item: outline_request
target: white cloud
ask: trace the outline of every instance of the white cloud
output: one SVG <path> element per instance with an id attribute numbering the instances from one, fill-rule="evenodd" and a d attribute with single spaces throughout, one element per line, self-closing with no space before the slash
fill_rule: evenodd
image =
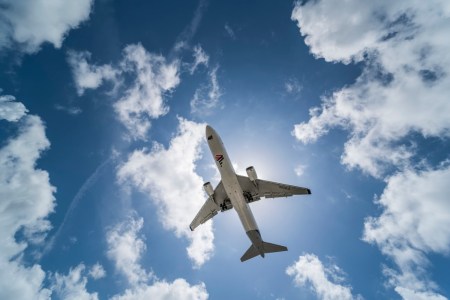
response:
<path id="1" fill-rule="evenodd" d="M 97 66 L 93 64 L 89 64 L 88 61 L 91 57 L 91 53 L 84 51 L 80 52 L 72 51 L 67 51 L 67 58 L 68 62 L 71 67 L 73 76 L 75 81 L 77 92 L 79 96 L 83 95 L 84 91 L 87 89 L 95 89 L 99 87 L 104 81 L 111 81 L 115 82 L 121 70 L 115 69 L 110 65 L 106 64 L 101 66 Z"/>
<path id="2" fill-rule="evenodd" d="M 107 252 L 108 257 L 113 261 L 118 271 L 127 277 L 130 287 L 123 292 L 112 297 L 113 300 L 138 299 L 208 299 L 208 294 L 204 283 L 202 282 L 197 285 L 190 285 L 185 279 L 179 278 L 170 283 L 164 280 L 157 279 L 155 275 L 146 272 L 139 262 L 146 249 L 144 242 L 145 236 L 140 234 L 143 224 L 143 218 L 131 217 L 125 221 L 118 224 L 112 229 L 107 232 L 108 251 Z"/>
<path id="3" fill-rule="evenodd" d="M 446 97 L 450 92 L 450 58 L 447 54 L 450 42 L 446 37 L 450 28 L 450 4 L 446 1 L 433 1 L 433 5 L 419 1 L 378 1 L 363 4 L 357 1 L 309 1 L 303 5 L 296 3 L 291 18 L 296 21 L 312 54 L 328 61 L 349 63 L 365 61 L 364 70 L 355 83 L 334 92 L 332 96 L 323 98 L 322 107 L 310 109 L 310 121 L 295 125 L 293 133 L 303 143 L 313 142 L 334 127 L 341 127 L 351 132 L 340 161 L 350 168 L 358 168 L 374 177 L 386 180 L 387 186 L 379 201 L 384 210 L 380 217 L 366 220 L 365 240 L 377 244 L 383 253 L 391 257 L 399 268 L 399 272 L 386 268 L 385 273 L 397 292 L 406 298 L 442 297 L 434 292 L 438 288 L 428 279 L 426 268 L 429 263 L 425 255 L 431 253 L 448 254 L 449 233 L 444 229 L 450 217 L 442 215 L 443 203 L 442 184 L 436 174 L 447 177 L 447 167 L 429 168 L 423 171 L 416 171 L 423 168 L 423 161 L 416 156 L 421 146 L 412 133 L 417 133 L 426 139 L 432 137 L 448 139 L 450 135 L 450 103 Z M 439 234 L 425 235 L 435 228 Z"/>
<path id="4" fill-rule="evenodd" d="M 450 105 L 445 95 L 449 94 L 450 59 L 446 53 L 450 45 L 450 40 L 443 38 L 450 28 L 448 20 L 450 9 L 446 1 L 436 1 L 432 9 L 425 3 L 418 1 L 372 2 L 368 5 L 355 1 L 348 1 L 344 3 L 340 1 L 320 1 L 296 5 L 291 17 L 297 21 L 312 53 L 329 61 L 360 61 L 366 56 L 366 68 L 356 83 L 340 90 L 324 100 L 321 108 L 312 108 L 310 121 L 295 126 L 294 135 L 303 142 L 312 142 L 332 128 L 338 125 L 351 131 L 351 138 L 347 141 L 342 159 L 343 163 L 351 167 L 357 167 L 374 176 L 382 177 L 386 170 L 386 165 L 404 166 L 414 153 L 414 148 L 407 144 L 399 144 L 400 140 L 414 131 L 426 136 L 450 136 Z"/>
<path id="5" fill-rule="evenodd" d="M 191 112 L 195 114 L 210 114 L 220 103 L 219 99 L 222 94 L 219 85 L 217 78 L 217 73 L 218 67 L 214 67 L 209 73 L 209 84 L 202 86 L 195 91 L 194 96 L 190 103 L 191 108 Z"/>
<path id="6" fill-rule="evenodd" d="M 151 299 L 160 300 L 169 299 L 192 300 L 201 300 L 208 299 L 208 295 L 204 283 L 192 286 L 183 279 L 177 279 L 171 283 L 164 281 L 158 281 L 151 285 L 143 285 L 133 289 L 128 289 L 121 295 L 117 295 L 112 298 L 114 300 L 138 300 Z"/>
<path id="7" fill-rule="evenodd" d="M 190 73 L 191 75 L 195 72 L 198 67 L 198 66 L 203 65 L 207 67 L 209 62 L 209 56 L 208 56 L 200 45 L 198 45 L 194 47 L 193 51 L 194 51 L 193 55 L 194 57 L 194 61 L 191 66 L 190 69 Z"/>
<path id="8" fill-rule="evenodd" d="M 72 300 L 97 300 L 98 298 L 97 293 L 89 293 L 86 289 L 88 279 L 85 273 L 85 267 L 83 263 L 72 269 L 72 267 L 67 275 L 63 275 L 56 273 L 53 277 L 54 282 L 51 289 L 55 292 L 59 299 Z"/>
<path id="9" fill-rule="evenodd" d="M 402 297 L 403 299 L 420 300 L 446 300 L 447 298 L 443 296 L 430 292 L 419 292 L 415 290 L 408 289 L 401 287 L 397 287 L 396 290 Z"/>
<path id="10" fill-rule="evenodd" d="M 290 78 L 290 79 L 286 81 L 284 87 L 287 93 L 290 94 L 297 94 L 301 92 L 303 88 L 303 87 L 298 80 L 294 78 Z"/>
<path id="11" fill-rule="evenodd" d="M 47 233 L 52 227 L 47 217 L 55 208 L 55 199 L 53 195 L 57 190 L 49 183 L 49 174 L 45 171 L 36 168 L 36 163 L 42 152 L 49 148 L 50 143 L 46 137 L 44 124 L 39 117 L 27 114 L 25 106 L 18 102 L 12 102 L 16 99 L 11 96 L 0 96 L 0 98 L 8 101 L 0 101 L 0 112 L 6 112 L 6 116 L 0 113 L 0 119 L 16 122 L 18 126 L 18 133 L 16 137 L 10 138 L 0 150 L 0 204 L 0 263 L 2 272 L 0 272 L 0 299 L 49 299 L 53 292 L 62 299 L 97 299 L 97 293 L 91 294 L 86 291 L 87 278 L 82 276 L 85 267 L 81 264 L 69 272 L 67 276 L 56 273 L 53 278 L 55 282 L 48 288 L 43 287 L 46 274 L 39 264 L 27 263 L 23 260 L 23 253 L 30 244 L 41 244 L 45 239 Z M 92 270 L 91 276 L 99 278 L 103 269 L 100 265 L 95 265 Z M 18 232 L 22 233 L 21 238 L 17 238 Z"/>
<path id="12" fill-rule="evenodd" d="M 397 13 L 388 14 L 383 8 L 387 1 L 372 3 L 364 3 L 357 1 L 349 1 L 345 3 L 335 0 L 330 1 L 321 1 L 306 3 L 300 6 L 300 2 L 296 3 L 291 18 L 297 22 L 301 33 L 305 38 L 305 43 L 310 47 L 310 51 L 317 57 L 323 58 L 327 61 L 341 61 L 347 63 L 353 60 L 358 61 L 362 60 L 364 52 L 369 48 L 374 46 L 381 38 L 389 32 L 389 28 L 382 23 L 381 17 L 388 17 L 388 23 Z M 378 6 L 380 10 L 379 14 L 373 14 Z M 330 18 L 331 13 L 334 17 Z"/>
<path id="13" fill-rule="evenodd" d="M 48 172 L 35 168 L 36 161 L 40 156 L 41 152 L 47 149 L 50 144 L 45 135 L 44 125 L 38 116 L 27 115 L 22 121 L 19 135 L 15 138 L 9 140 L 6 145 L 0 151 L 0 163 L 1 167 L 0 180 L 1 184 L 0 189 L 0 193 L 2 200 L 2 213 L 9 218 L 2 219 L 2 228 L 3 236 L 11 237 L 23 226 L 35 233 L 48 230 L 50 225 L 43 221 L 54 208 L 54 199 L 53 194 L 56 190 L 49 182 Z M 15 255 L 23 245 L 20 246 L 14 243 L 15 246 L 11 247 L 11 251 L 1 251 L 6 255 Z"/>
<path id="14" fill-rule="evenodd" d="M 1 253 L 0 264 L 2 266 L 0 274 L 0 299 L 49 299 L 51 292 L 49 289 L 43 287 L 43 283 L 45 278 L 45 274 L 40 265 L 35 264 L 27 268 L 21 261 L 17 260 L 6 261 Z"/>
<path id="15" fill-rule="evenodd" d="M 286 269 L 286 272 L 289 276 L 294 277 L 294 283 L 298 286 L 303 286 L 310 285 L 313 292 L 316 292 L 317 298 L 326 300 L 341 299 L 361 299 L 360 296 L 353 296 L 351 292 L 351 288 L 341 284 L 344 279 L 342 270 L 338 266 L 334 265 L 327 267 L 324 266 L 315 254 L 306 254 L 299 257 L 297 261 Z"/>
<path id="16" fill-rule="evenodd" d="M 164 57 L 147 52 L 140 44 L 127 46 L 124 50 L 124 58 L 121 65 L 124 70 L 136 74 L 136 78 L 131 87 L 125 91 L 124 96 L 115 103 L 114 107 L 121 121 L 135 138 L 146 139 L 146 135 L 151 125 L 149 119 L 155 119 L 166 114 L 170 110 L 165 104 L 163 96 L 175 88 L 180 83 L 179 74 L 179 61 L 167 63 Z"/>
<path id="17" fill-rule="evenodd" d="M 448 201 L 450 176 L 450 167 L 447 166 L 433 170 L 427 170 L 419 172 L 408 170 L 388 178 L 387 186 L 377 202 L 383 209 L 383 213 L 378 218 L 367 218 L 365 223 L 364 240 L 378 245 L 382 252 L 391 258 L 400 269 L 400 273 L 390 270 L 386 271 L 398 293 L 410 293 L 440 296 L 432 292 L 436 287 L 427 277 L 425 268 L 429 263 L 426 254 L 431 253 L 449 254 L 450 250 L 450 202 Z"/>
<path id="18" fill-rule="evenodd" d="M 60 48 L 65 37 L 69 30 L 76 28 L 84 21 L 88 19 L 92 5 L 92 0 L 69 1 L 61 0 L 37 0 L 33 1 L 21 0 L 3 0 L 0 10 L 0 49 L 12 47 L 18 45 L 24 52 L 31 53 L 38 51 L 41 45 L 46 42 L 53 44 L 55 48 Z"/>
<path id="19" fill-rule="evenodd" d="M 41 299 L 49 297 L 50 293 L 48 289 L 43 288 L 43 282 L 45 278 L 45 273 L 39 264 L 23 264 L 22 255 L 30 243 L 42 243 L 47 231 L 51 228 L 49 221 L 45 218 L 54 210 L 55 202 L 54 194 L 56 190 L 49 182 L 49 176 L 47 172 L 36 168 L 36 162 L 44 151 L 49 148 L 50 143 L 46 137 L 44 124 L 39 117 L 25 114 L 27 110 L 23 105 L 13 102 L 14 96 L 1 96 L 5 101 L 0 101 L 0 112 L 12 113 L 8 115 L 0 114 L 1 119 L 17 122 L 18 134 L 6 141 L 0 151 L 0 263 L 1 267 L 0 278 L 0 299 Z M 22 231 L 23 237 L 19 239 L 16 234 Z"/>
<path id="20" fill-rule="evenodd" d="M 5 120 L 11 122 L 16 122 L 20 119 L 25 115 L 26 115 L 28 111 L 24 105 L 20 102 L 16 102 L 15 99 L 16 100 L 14 96 L 8 95 L 0 95 L 0 120 Z M 0 92 L 2 91 L 0 88 Z"/>
<path id="21" fill-rule="evenodd" d="M 106 272 L 101 264 L 97 263 L 92 266 L 93 267 L 89 270 L 89 274 L 94 280 L 100 279 L 106 276 Z"/>
<path id="22" fill-rule="evenodd" d="M 107 232 L 106 238 L 108 246 L 107 255 L 114 263 L 116 269 L 126 277 L 130 285 L 135 286 L 147 282 L 153 276 L 152 273 L 147 273 L 141 266 L 139 262 L 146 248 L 143 238 L 138 236 L 139 232 L 142 228 L 143 224 L 143 219 L 141 218 L 136 219 L 130 216 L 129 219 L 123 222 L 118 224 Z"/>
<path id="23" fill-rule="evenodd" d="M 294 170 L 295 174 L 300 177 L 301 176 L 303 175 L 306 169 L 306 167 L 307 166 L 300 164 L 296 166 Z"/>
<path id="24" fill-rule="evenodd" d="M 82 111 L 80 107 L 74 106 L 66 106 L 58 104 L 56 104 L 55 107 L 56 110 L 63 111 L 69 114 L 74 116 L 80 114 Z"/>
<path id="25" fill-rule="evenodd" d="M 205 196 L 202 189 L 203 180 L 195 171 L 195 163 L 201 156 L 201 144 L 204 138 L 205 124 L 200 124 L 179 118 L 179 126 L 177 134 L 173 137 L 167 150 L 163 145 L 155 143 L 150 151 L 146 149 L 136 150 L 129 156 L 127 161 L 119 168 L 117 176 L 122 183 L 127 181 L 143 192 L 148 193 L 150 199 L 158 206 L 158 217 L 165 229 L 174 231 L 176 237 L 186 237 L 191 241 L 187 250 L 189 256 L 197 268 L 211 257 L 214 248 L 213 239 L 212 222 L 205 223 L 193 232 L 189 230 L 189 225 L 205 201 Z"/>
<path id="26" fill-rule="evenodd" d="M 119 120 L 128 130 L 129 135 L 133 138 L 146 140 L 148 131 L 151 126 L 151 120 L 156 119 L 168 113 L 169 109 L 165 102 L 165 98 L 180 82 L 179 74 L 180 64 L 178 59 L 168 63 L 163 56 L 150 53 L 140 44 L 133 44 L 125 47 L 123 51 L 123 58 L 116 67 L 108 64 L 102 65 L 89 64 L 90 52 L 78 52 L 72 51 L 68 52 L 68 61 L 71 66 L 78 94 L 82 95 L 86 89 L 97 89 L 105 80 L 114 83 L 114 97 L 117 93 L 120 97 L 113 105 Z M 123 82 L 127 82 L 121 90 L 117 91 Z"/>

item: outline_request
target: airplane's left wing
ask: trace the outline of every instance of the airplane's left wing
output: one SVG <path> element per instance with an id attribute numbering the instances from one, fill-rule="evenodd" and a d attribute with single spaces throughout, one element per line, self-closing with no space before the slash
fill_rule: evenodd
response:
<path id="1" fill-rule="evenodd" d="M 216 215 L 219 211 L 223 211 L 232 207 L 227 208 L 226 205 L 229 201 L 226 197 L 226 193 L 223 187 L 222 181 L 220 182 L 214 191 L 213 196 L 209 197 L 205 202 L 196 216 L 191 223 L 190 226 L 192 232 L 195 228 L 204 223 Z M 216 204 L 219 203 L 220 205 Z"/>
<path id="2" fill-rule="evenodd" d="M 310 189 L 291 185 L 258 179 L 255 180 L 255 183 L 251 181 L 248 177 L 244 176 L 237 175 L 238 181 L 241 186 L 244 193 L 247 193 L 246 197 L 248 202 L 259 201 L 261 197 L 270 198 L 283 197 L 287 197 L 297 195 L 311 194 Z"/>

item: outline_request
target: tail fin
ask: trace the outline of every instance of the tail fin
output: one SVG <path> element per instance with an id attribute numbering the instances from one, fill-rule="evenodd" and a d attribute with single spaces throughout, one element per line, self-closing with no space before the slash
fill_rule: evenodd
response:
<path id="1" fill-rule="evenodd" d="M 256 247 L 252 244 L 249 248 L 241 258 L 241 262 L 248 260 L 257 256 L 261 255 L 263 258 L 265 253 L 270 253 L 286 251 L 288 250 L 287 247 L 270 243 L 266 242 L 263 241 L 263 251 L 261 254 Z"/>

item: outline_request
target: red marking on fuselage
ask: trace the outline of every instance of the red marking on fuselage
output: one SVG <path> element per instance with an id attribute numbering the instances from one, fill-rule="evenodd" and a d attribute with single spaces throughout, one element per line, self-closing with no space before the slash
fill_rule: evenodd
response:
<path id="1" fill-rule="evenodd" d="M 221 154 L 216 154 L 215 157 L 216 161 L 220 164 L 221 168 L 223 163 L 224 158 L 225 157 Z"/>

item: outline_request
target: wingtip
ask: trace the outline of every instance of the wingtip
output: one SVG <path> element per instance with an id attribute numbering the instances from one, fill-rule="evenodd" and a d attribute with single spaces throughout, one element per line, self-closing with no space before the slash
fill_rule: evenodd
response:
<path id="1" fill-rule="evenodd" d="M 307 194 L 312 194 L 310 189 L 307 189 Z"/>
<path id="2" fill-rule="evenodd" d="M 193 231 L 195 230 L 191 227 L 193 226 L 189 226 L 190 230 Z"/>

